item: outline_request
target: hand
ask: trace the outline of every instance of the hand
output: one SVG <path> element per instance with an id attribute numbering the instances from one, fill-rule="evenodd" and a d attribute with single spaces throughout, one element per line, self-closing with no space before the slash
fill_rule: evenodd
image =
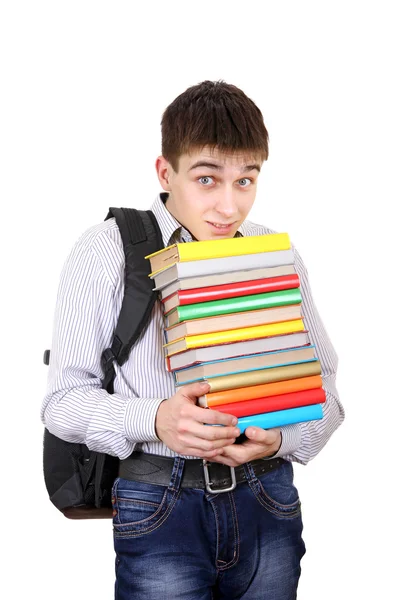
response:
<path id="1" fill-rule="evenodd" d="M 212 461 L 224 464 L 231 467 L 235 467 L 249 461 L 270 456 L 276 453 L 280 449 L 282 438 L 280 429 L 273 429 L 265 430 L 261 428 L 252 426 L 247 428 L 244 433 L 248 439 L 242 444 L 238 444 L 223 448 L 221 453 L 213 458 Z"/>
<path id="2" fill-rule="evenodd" d="M 237 418 L 231 415 L 196 406 L 198 397 L 209 392 L 210 387 L 208 383 L 202 383 L 198 382 L 180 387 L 174 396 L 162 402 L 158 409 L 155 422 L 157 436 L 172 450 L 180 454 L 210 459 L 220 454 L 224 448 L 233 444 L 235 440 L 240 434 L 240 430 L 236 426 Z M 204 425 L 223 425 L 225 427 Z"/>

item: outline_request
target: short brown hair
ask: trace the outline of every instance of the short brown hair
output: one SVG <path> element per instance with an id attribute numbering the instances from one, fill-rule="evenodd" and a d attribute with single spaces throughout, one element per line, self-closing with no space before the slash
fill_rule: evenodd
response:
<path id="1" fill-rule="evenodd" d="M 166 109 L 163 114 L 161 123 L 162 135 L 162 155 L 169 161 L 176 172 L 178 171 L 179 157 L 183 154 L 208 146 L 227 152 L 244 151 L 259 156 L 266 161 L 268 157 L 268 134 L 261 112 L 254 102 L 240 89 L 221 80 L 215 82 L 207 80 L 190 87 L 176 98 Z"/>

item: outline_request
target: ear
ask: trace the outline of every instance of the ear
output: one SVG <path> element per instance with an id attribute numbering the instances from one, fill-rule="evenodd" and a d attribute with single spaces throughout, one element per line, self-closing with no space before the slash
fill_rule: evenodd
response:
<path id="1" fill-rule="evenodd" d="M 168 161 L 162 156 L 159 156 L 156 160 L 155 166 L 158 178 L 161 185 L 164 191 L 171 191 L 170 180 L 172 171 L 172 167 Z"/>

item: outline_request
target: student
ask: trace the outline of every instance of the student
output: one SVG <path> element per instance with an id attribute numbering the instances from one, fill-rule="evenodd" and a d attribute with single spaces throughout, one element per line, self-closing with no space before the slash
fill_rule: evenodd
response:
<path id="1" fill-rule="evenodd" d="M 90 449 L 120 457 L 120 476 L 113 486 L 114 540 L 116 555 L 115 600 L 202 599 L 294 600 L 300 574 L 300 562 L 305 550 L 299 497 L 293 482 L 293 461 L 305 464 L 317 455 L 345 417 L 335 386 L 337 358 L 313 302 L 306 269 L 299 254 L 295 250 L 295 267 L 301 281 L 304 322 L 321 363 L 326 400 L 323 419 L 269 430 L 248 427 L 244 443 L 234 443 L 239 433 L 236 417 L 196 406 L 196 399 L 210 389 L 207 383 L 196 383 L 176 389 L 172 373 L 166 371 L 163 353 L 163 313 L 157 301 L 148 324 L 123 367 L 117 371 L 113 396 L 101 389 L 101 353 L 110 343 L 123 298 L 124 256 L 120 233 L 113 218 L 88 230 L 76 244 L 63 269 L 57 302 L 48 389 L 42 408 L 42 420 L 51 433 L 67 441 L 85 443 Z M 173 243 L 272 233 L 270 229 L 245 220 L 256 198 L 257 180 L 263 163 L 268 157 L 268 135 L 260 110 L 240 89 L 224 82 L 205 81 L 186 90 L 167 107 L 162 117 L 162 152 L 155 164 L 162 190 L 151 207 L 160 226 L 165 247 Z M 205 475 L 211 479 L 212 494 L 205 487 Z M 232 484 L 233 468 L 237 483 L 233 491 L 226 491 Z M 203 468 L 203 459 L 209 460 L 209 467 Z"/>

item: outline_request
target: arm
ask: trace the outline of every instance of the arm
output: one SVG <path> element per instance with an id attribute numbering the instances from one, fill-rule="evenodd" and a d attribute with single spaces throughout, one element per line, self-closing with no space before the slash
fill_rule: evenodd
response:
<path id="1" fill-rule="evenodd" d="M 323 387 L 326 394 L 326 402 L 322 404 L 324 417 L 320 420 L 292 425 L 282 428 L 282 444 L 276 456 L 280 456 L 290 460 L 305 464 L 315 457 L 325 445 L 333 433 L 344 420 L 344 411 L 339 399 L 335 382 L 338 363 L 338 359 L 315 305 L 312 296 L 306 268 L 297 250 L 295 250 L 295 268 L 300 278 L 302 299 L 304 327 L 309 330 L 310 342 L 316 346 L 316 354 L 321 363 Z"/>
<path id="2" fill-rule="evenodd" d="M 103 350 L 110 345 L 122 301 L 124 259 L 122 246 L 109 235 L 101 234 L 101 238 L 95 235 L 93 228 L 81 237 L 68 258 L 62 273 L 56 306 L 47 393 L 42 404 L 41 419 L 51 433 L 67 441 L 86 444 L 90 449 L 124 458 L 132 452 L 137 441 L 158 441 L 155 429 L 155 419 L 158 407 L 164 398 L 130 398 L 115 394 L 111 395 L 101 388 L 102 370 L 100 361 Z M 106 264 L 102 261 L 105 253 L 111 257 Z"/>

